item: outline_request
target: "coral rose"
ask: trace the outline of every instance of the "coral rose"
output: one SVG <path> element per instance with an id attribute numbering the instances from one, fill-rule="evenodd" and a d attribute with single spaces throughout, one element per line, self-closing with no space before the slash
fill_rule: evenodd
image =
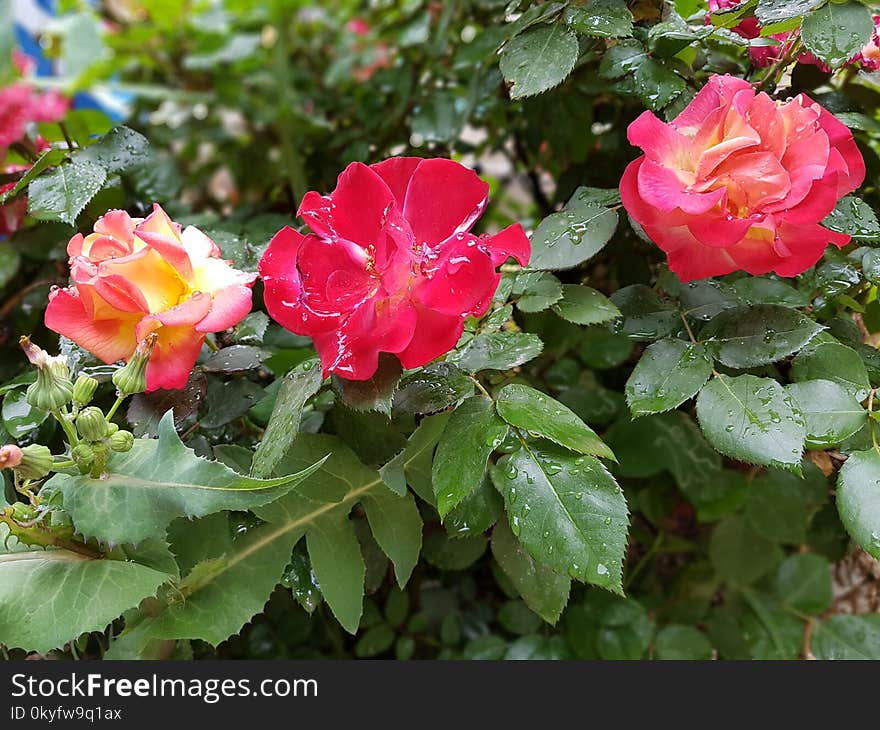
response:
<path id="1" fill-rule="evenodd" d="M 369 166 L 354 162 L 340 175 L 335 191 L 325 197 L 310 191 L 304 198 L 298 212 L 314 232 L 304 236 L 287 227 L 274 236 L 260 264 L 268 311 L 280 324 L 295 333 L 312 337 L 325 371 L 352 380 L 366 380 L 376 372 L 379 352 L 394 353 L 406 369 L 423 365 L 454 348 L 461 335 L 466 317 L 484 315 L 500 281 L 496 268 L 511 255 L 525 266 L 530 254 L 529 241 L 518 223 L 493 236 L 475 236 L 469 230 L 482 213 L 488 200 L 488 186 L 471 170 L 451 160 L 400 157 Z"/>
<path id="2" fill-rule="evenodd" d="M 205 234 L 191 226 L 181 231 L 181 226 L 170 219 L 160 206 L 156 205 L 146 219 L 132 218 L 124 211 L 111 210 L 96 222 L 93 233 L 85 237 L 78 233 L 68 244 L 73 286 L 53 292 L 45 316 L 46 326 L 82 346 L 107 363 L 132 357 L 138 343 L 155 331 L 159 337 L 147 368 L 147 390 L 184 388 L 207 333 L 220 331 L 238 324 L 251 310 L 251 290 L 255 275 L 238 271 L 222 258 L 220 250 Z"/>
<path id="3" fill-rule="evenodd" d="M 646 111 L 628 127 L 628 139 L 646 153 L 628 165 L 619 184 L 623 206 L 653 241 L 668 254 L 670 268 L 685 281 L 742 270 L 757 275 L 773 271 L 783 276 L 796 276 L 817 262 L 829 242 L 842 247 L 850 238 L 819 225 L 840 198 L 856 189 L 865 177 L 865 164 L 849 129 L 818 104 L 802 94 L 783 104 L 757 92 L 744 80 L 728 76 L 713 76 L 688 106 L 668 124 Z"/>

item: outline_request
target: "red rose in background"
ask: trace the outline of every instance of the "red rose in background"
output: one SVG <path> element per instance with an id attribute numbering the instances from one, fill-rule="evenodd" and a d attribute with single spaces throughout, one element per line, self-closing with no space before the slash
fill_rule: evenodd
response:
<path id="1" fill-rule="evenodd" d="M 667 124 L 646 111 L 629 126 L 628 139 L 646 153 L 628 165 L 619 184 L 623 205 L 650 238 L 668 254 L 669 267 L 685 281 L 743 270 L 754 275 L 773 271 L 783 276 L 796 276 L 817 262 L 829 242 L 839 247 L 849 242 L 849 236 L 833 232 L 819 225 L 840 198 L 856 189 L 865 177 L 865 163 L 848 128 L 818 104 L 802 94 L 783 104 L 755 91 L 745 80 L 728 76 L 713 76 L 682 113 Z"/>
<path id="2" fill-rule="evenodd" d="M 0 148 L 5 148 L 22 139 L 25 135 L 28 124 L 35 122 L 54 122 L 63 118 L 69 106 L 69 102 L 66 98 L 54 91 L 38 92 L 26 83 L 15 83 L 0 90 Z"/>
<path id="3" fill-rule="evenodd" d="M 488 186 L 471 170 L 451 160 L 400 157 L 369 166 L 354 162 L 339 176 L 336 191 L 324 197 L 313 191 L 306 194 L 298 211 L 314 232 L 304 236 L 287 227 L 274 236 L 260 263 L 268 311 L 276 321 L 294 333 L 312 337 L 325 371 L 352 380 L 368 379 L 376 372 L 379 352 L 394 353 L 406 369 L 421 366 L 452 349 L 462 334 L 465 318 L 485 314 L 500 281 L 496 268 L 511 255 L 525 266 L 531 253 L 528 239 L 518 223 L 493 236 L 474 236 L 469 230 L 482 213 L 488 200 Z"/>

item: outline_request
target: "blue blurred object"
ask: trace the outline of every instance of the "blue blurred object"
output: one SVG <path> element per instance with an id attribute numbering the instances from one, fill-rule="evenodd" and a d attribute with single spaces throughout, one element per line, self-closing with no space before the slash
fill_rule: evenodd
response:
<path id="1" fill-rule="evenodd" d="M 39 77 L 52 77 L 62 75 L 57 62 L 45 56 L 39 42 L 39 37 L 47 26 L 57 15 L 57 0 L 12 0 L 16 40 L 19 50 L 35 62 L 35 74 Z M 97 109 L 108 115 L 116 123 L 124 121 L 129 116 L 133 95 L 112 88 L 112 81 L 110 90 L 77 93 L 73 99 L 73 109 Z"/>

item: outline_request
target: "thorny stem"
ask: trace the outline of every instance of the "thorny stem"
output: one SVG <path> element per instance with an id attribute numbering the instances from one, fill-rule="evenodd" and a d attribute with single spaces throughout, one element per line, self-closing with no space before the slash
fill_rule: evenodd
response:
<path id="1" fill-rule="evenodd" d="M 491 395 L 479 381 L 478 379 L 470 375 L 469 378 L 476 386 L 481 393 L 486 397 L 491 399 Z"/>
<path id="2" fill-rule="evenodd" d="M 800 52 L 803 44 L 799 35 L 791 43 L 791 44 L 782 56 L 775 62 L 759 84 L 757 88 L 760 92 L 772 85 L 772 91 L 775 91 L 781 76 L 794 59 Z"/>

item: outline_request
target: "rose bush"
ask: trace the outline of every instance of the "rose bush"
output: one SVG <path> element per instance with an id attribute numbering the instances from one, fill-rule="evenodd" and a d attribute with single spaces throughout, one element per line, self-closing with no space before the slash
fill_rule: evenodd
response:
<path id="1" fill-rule="evenodd" d="M 366 380 L 376 372 L 380 352 L 395 354 L 407 370 L 424 365 L 452 349 L 461 336 L 466 318 L 484 316 L 501 278 L 495 269 L 512 255 L 524 267 L 529 259 L 529 241 L 518 223 L 495 235 L 478 237 L 469 232 L 487 205 L 489 187 L 471 171 L 449 159 L 394 158 L 369 166 L 354 162 L 340 176 L 335 191 L 325 196 L 309 191 L 298 210 L 314 233 L 305 236 L 287 227 L 274 236 L 260 264 L 269 314 L 291 332 L 312 337 L 326 375 L 332 372 L 351 380 Z"/>
<path id="2" fill-rule="evenodd" d="M 186 383 L 207 333 L 224 330 L 240 322 L 251 310 L 251 290 L 255 276 L 237 270 L 221 257 L 220 249 L 196 227 L 184 228 L 171 220 L 160 206 L 155 205 L 152 213 L 144 219 L 132 218 L 124 211 L 110 211 L 95 222 L 94 232 L 85 237 L 77 233 L 67 245 L 73 286 L 52 292 L 46 312 L 46 326 L 67 337 L 107 363 L 130 359 L 138 343 L 154 332 L 159 336 L 147 370 L 147 390 L 182 388 Z"/>
<path id="3" fill-rule="evenodd" d="M 724 3 L 599 0 L 553 3 L 381 3 L 360 7 L 216 2 L 205 4 L 87 4 L 36 39 L 60 77 L 30 81 L 62 90 L 74 106 L 58 119 L 47 92 L 2 160 L 0 204 L 13 212 L 0 263 L 0 655 L 20 658 L 406 658 L 767 659 L 880 657 L 877 620 L 880 345 L 880 81 L 872 67 L 877 45 L 872 11 L 858 0 Z M 0 88 L 22 83 L 22 71 L 0 56 Z M 82 101 L 106 103 L 113 88 L 112 120 Z"/>

